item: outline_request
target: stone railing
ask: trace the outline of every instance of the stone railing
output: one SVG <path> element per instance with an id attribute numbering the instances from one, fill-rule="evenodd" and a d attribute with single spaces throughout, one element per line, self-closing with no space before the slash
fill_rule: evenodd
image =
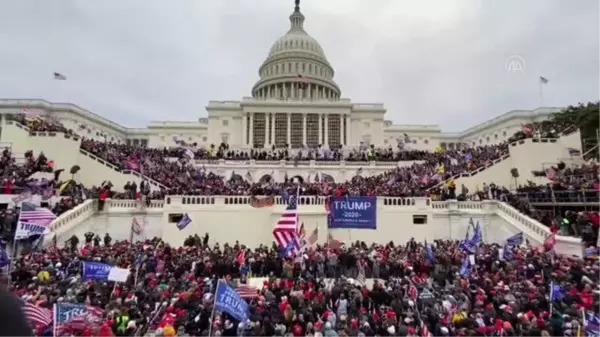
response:
<path id="1" fill-rule="evenodd" d="M 462 177 L 470 177 L 474 176 L 490 167 L 495 165 L 509 158 L 510 158 L 510 153 L 506 154 L 499 158 L 484 166 L 479 167 L 476 169 L 468 172 L 457 174 L 447 179 L 458 179 Z M 557 143 L 557 138 L 542 139 L 538 139 L 526 138 L 528 139 L 523 139 L 510 143 L 509 146 L 513 147 L 521 145 L 528 141 L 535 143 Z M 443 181 L 430 188 L 430 190 L 441 186 L 446 182 Z"/>
<path id="2" fill-rule="evenodd" d="M 271 167 L 275 166 L 285 168 L 296 167 L 300 166 L 308 168 L 314 168 L 326 166 L 345 167 L 349 168 L 370 167 L 384 167 L 389 168 L 407 166 L 407 163 L 412 164 L 414 163 L 419 164 L 424 162 L 422 161 L 347 161 L 343 160 L 339 161 L 327 160 L 303 160 L 299 161 L 287 160 L 253 160 L 255 159 L 243 160 L 215 159 L 196 159 L 194 162 L 196 166 L 205 166 L 209 168 L 234 168 L 242 166 L 245 168 L 262 167 Z M 172 157 L 167 159 L 172 162 L 177 161 L 179 158 Z"/>
<path id="3" fill-rule="evenodd" d="M 448 216 L 457 215 L 473 214 L 496 215 L 512 225 L 516 230 L 520 230 L 528 237 L 539 243 L 543 242 L 551 233 L 547 227 L 535 220 L 521 213 L 505 203 L 496 200 L 474 201 L 468 201 L 460 202 L 456 200 L 432 201 L 428 198 L 413 198 L 377 197 L 377 209 L 397 210 L 401 212 L 430 211 L 439 215 L 447 214 Z M 139 200 L 107 200 L 105 208 L 109 213 L 135 215 L 140 213 L 155 214 L 162 213 L 166 209 L 183 211 L 197 209 L 221 209 L 228 206 L 233 210 L 242 206 L 250 208 L 249 202 L 250 196 L 167 196 L 164 200 L 152 200 L 149 205 L 142 204 Z M 59 234 L 69 230 L 91 217 L 97 210 L 97 204 L 95 200 L 89 200 L 84 203 L 58 217 L 51 225 L 52 231 Z M 581 256 L 582 252 L 581 240 L 577 238 L 556 235 L 556 252 L 563 254 Z M 308 207 L 309 213 L 325 213 L 325 196 L 300 196 L 297 203 L 301 206 L 319 206 L 317 207 Z M 274 198 L 274 204 L 278 206 L 277 211 L 281 211 L 286 203 L 280 196 Z"/>
<path id="4" fill-rule="evenodd" d="M 59 235 L 73 228 L 89 218 L 97 211 L 97 200 L 86 200 L 85 202 L 66 212 L 57 217 L 50 225 L 51 233 Z"/>
<path id="5" fill-rule="evenodd" d="M 454 212 L 459 213 L 466 213 L 480 211 L 486 214 L 494 214 L 499 216 L 514 226 L 518 229 L 523 231 L 527 236 L 532 238 L 542 244 L 551 233 L 549 229 L 538 221 L 523 214 L 506 203 L 495 200 L 487 200 L 479 202 L 459 202 L 455 200 L 448 200 L 439 202 L 432 202 L 432 208 L 435 213 L 447 211 L 450 215 Z M 555 247 L 556 251 L 562 254 L 581 256 L 582 252 L 582 246 L 580 238 L 556 235 L 557 242 Z"/>
<path id="6" fill-rule="evenodd" d="M 172 207 L 204 205 L 210 206 L 215 205 L 236 207 L 242 205 L 248 205 L 250 208 L 250 196 L 167 196 L 165 200 L 165 205 Z M 377 207 L 429 207 L 431 202 L 430 198 L 409 197 L 405 198 L 393 197 L 377 197 Z M 322 196 L 300 196 L 298 200 L 298 205 L 322 205 L 324 209 L 326 197 Z M 288 203 L 279 196 L 274 197 L 274 205 L 284 206 Z M 255 196 L 258 198 L 264 198 L 264 196 Z"/>
<path id="7" fill-rule="evenodd" d="M 139 200 L 130 200 L 112 199 L 108 199 L 106 202 L 105 209 L 112 213 L 114 211 L 118 212 L 133 213 L 139 213 L 143 212 L 154 213 L 162 213 L 165 202 L 164 200 L 151 200 L 150 204 L 146 204 Z"/>
<path id="8" fill-rule="evenodd" d="M 167 188 L 164 184 L 160 183 L 155 180 L 134 170 L 122 170 L 117 166 L 89 152 L 83 149 L 79 149 L 81 155 L 85 156 L 105 166 L 123 174 L 130 174 L 135 176 L 148 182 L 152 185 L 157 187 L 166 189 Z"/>

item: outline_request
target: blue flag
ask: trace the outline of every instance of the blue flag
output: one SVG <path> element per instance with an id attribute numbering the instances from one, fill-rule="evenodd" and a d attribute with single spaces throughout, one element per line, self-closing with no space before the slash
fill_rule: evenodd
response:
<path id="1" fill-rule="evenodd" d="M 97 262 L 82 262 L 82 280 L 107 280 L 112 266 L 108 264 Z"/>
<path id="2" fill-rule="evenodd" d="M 425 249 L 426 257 L 429 262 L 433 264 L 436 263 L 436 259 L 431 247 L 431 245 L 428 245 L 427 241 L 425 241 Z"/>
<path id="3" fill-rule="evenodd" d="M 481 243 L 483 239 L 482 234 L 481 227 L 479 221 L 478 221 L 475 227 L 474 233 L 472 239 L 471 237 L 471 241 L 475 244 Z"/>
<path id="4" fill-rule="evenodd" d="M 468 257 L 469 256 L 465 257 L 459 271 L 459 274 L 463 277 L 469 274 L 470 264 L 470 262 Z"/>
<path id="5" fill-rule="evenodd" d="M 506 244 L 510 246 L 518 246 L 522 244 L 524 240 L 523 232 L 520 232 L 506 239 Z"/>
<path id="6" fill-rule="evenodd" d="M 75 329 L 82 330 L 88 327 L 94 328 L 102 323 L 102 318 L 105 310 L 99 308 L 83 304 L 61 303 L 56 303 L 53 310 L 54 336 L 60 336 L 64 335 L 67 329 Z"/>
<path id="7" fill-rule="evenodd" d="M 551 302 L 562 299 L 564 295 L 562 287 L 559 285 L 554 283 L 554 281 L 552 281 L 550 285 L 550 298 Z"/>
<path id="8" fill-rule="evenodd" d="M 0 247 L 0 268 L 3 268 L 9 265 L 10 265 L 10 261 L 11 261 L 4 247 Z"/>
<path id="9" fill-rule="evenodd" d="M 239 321 L 245 323 L 249 316 L 248 303 L 231 287 L 226 282 L 219 280 L 216 288 L 214 306 L 214 310 L 227 313 Z"/>
<path id="10" fill-rule="evenodd" d="M 588 312 L 586 315 L 586 326 L 584 327 L 586 336 L 596 336 L 596 337 L 600 336 L 600 315 L 596 313 L 592 312 Z"/>
<path id="11" fill-rule="evenodd" d="M 192 221 L 189 215 L 186 213 L 179 221 L 176 225 L 179 230 L 182 230 L 186 228 Z"/>
<path id="12" fill-rule="evenodd" d="M 281 251 L 283 257 L 287 257 L 291 256 L 293 251 L 295 247 L 295 242 L 294 240 L 290 240 L 290 242 L 282 249 L 282 253 Z"/>
<path id="13" fill-rule="evenodd" d="M 287 204 L 289 197 L 289 192 L 285 189 L 284 188 L 281 192 L 281 199 L 284 204 Z"/>
<path id="14" fill-rule="evenodd" d="M 504 261 L 512 261 L 512 260 L 514 257 L 514 255 L 512 251 L 513 247 L 514 246 L 505 245 L 503 249 L 503 255 L 502 257 Z"/>

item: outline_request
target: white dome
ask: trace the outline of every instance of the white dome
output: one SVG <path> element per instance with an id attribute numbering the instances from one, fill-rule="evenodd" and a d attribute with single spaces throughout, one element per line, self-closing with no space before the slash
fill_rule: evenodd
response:
<path id="1" fill-rule="evenodd" d="M 333 79 L 334 71 L 328 61 L 322 48 L 317 41 L 306 32 L 303 27 L 305 18 L 299 8 L 299 1 L 297 0 L 294 12 L 290 16 L 290 29 L 286 34 L 274 42 L 266 59 L 259 69 L 260 80 L 253 86 L 252 93 L 254 97 L 288 99 L 300 98 L 319 99 L 325 98 L 330 99 L 339 99 L 340 91 Z M 301 79 L 306 84 L 305 92 L 299 92 L 296 83 Z"/>
<path id="2" fill-rule="evenodd" d="M 319 58 L 328 64 L 326 57 L 322 48 L 316 40 L 304 31 L 290 30 L 287 34 L 278 39 L 272 46 L 269 53 L 268 58 L 275 57 L 279 54 L 288 52 L 301 53 L 308 53 Z"/>

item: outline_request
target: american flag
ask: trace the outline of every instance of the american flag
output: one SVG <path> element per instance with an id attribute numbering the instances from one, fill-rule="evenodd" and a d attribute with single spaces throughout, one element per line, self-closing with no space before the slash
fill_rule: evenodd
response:
<path id="1" fill-rule="evenodd" d="M 364 265 L 361 261 L 357 261 L 358 274 L 356 278 L 356 281 L 361 285 L 365 285 L 366 281 L 365 269 Z"/>
<path id="2" fill-rule="evenodd" d="M 420 332 L 422 337 L 431 337 L 432 335 L 429 331 L 427 327 L 427 326 L 423 320 L 421 320 L 420 325 Z"/>
<path id="3" fill-rule="evenodd" d="M 56 72 L 53 73 L 53 78 L 56 80 L 65 80 L 67 79 L 66 76 L 60 73 Z"/>
<path id="4" fill-rule="evenodd" d="M 299 88 L 302 89 L 306 89 L 308 83 L 310 83 L 309 79 L 300 74 L 298 74 L 298 78 Z"/>
<path id="5" fill-rule="evenodd" d="M 307 240 L 307 244 L 309 245 L 313 245 L 317 242 L 318 238 L 318 227 L 316 227 L 309 236 Z"/>
<path id="6" fill-rule="evenodd" d="M 58 246 L 57 240 L 57 236 L 55 233 L 54 236 L 53 235 L 51 246 L 48 247 L 48 251 L 51 253 L 59 253 L 60 250 Z"/>
<path id="7" fill-rule="evenodd" d="M 545 250 L 545 252 L 553 251 L 556 244 L 556 238 L 554 233 L 551 233 L 546 239 L 543 244 L 543 246 Z"/>
<path id="8" fill-rule="evenodd" d="M 245 284 L 240 283 L 235 290 L 239 296 L 245 299 L 249 299 L 253 298 L 258 297 L 258 289 L 255 287 Z"/>
<path id="9" fill-rule="evenodd" d="M 340 249 L 342 244 L 342 242 L 336 239 L 334 239 L 331 233 L 328 234 L 327 243 L 331 249 Z"/>
<path id="10" fill-rule="evenodd" d="M 255 196 L 250 196 L 249 201 L 250 206 L 256 208 L 269 207 L 274 205 L 274 197 L 272 196 L 265 197 L 263 198 L 259 198 Z"/>
<path id="11" fill-rule="evenodd" d="M 298 217 L 297 202 L 298 194 L 289 197 L 288 204 L 284 212 L 278 221 L 272 233 L 276 242 L 280 248 L 286 247 L 292 242 L 296 250 L 300 249 L 300 239 L 298 235 Z"/>
<path id="12" fill-rule="evenodd" d="M 306 232 L 304 227 L 304 223 L 301 223 L 301 225 L 299 229 L 298 230 L 298 235 L 301 241 L 304 241 L 306 236 Z"/>
<path id="13" fill-rule="evenodd" d="M 60 303 L 54 304 L 54 336 L 59 336 L 70 331 L 84 330 L 86 328 L 99 326 L 102 322 L 102 317 L 105 311 L 102 309 L 87 305 L 80 304 Z"/>
<path id="14" fill-rule="evenodd" d="M 21 113 L 24 114 L 27 119 L 36 119 L 42 116 L 43 115 L 42 111 L 35 109 L 27 109 L 25 108 L 21 110 Z"/>
<path id="15" fill-rule="evenodd" d="M 416 300 L 418 297 L 418 289 L 412 284 L 408 285 L 407 294 L 412 300 Z"/>
<path id="16" fill-rule="evenodd" d="M 132 221 L 132 231 L 137 235 L 141 234 L 142 230 L 142 225 L 140 221 L 135 217 L 134 217 Z"/>
<path id="17" fill-rule="evenodd" d="M 46 208 L 36 206 L 30 203 L 22 202 L 21 209 L 19 221 L 23 222 L 32 223 L 40 225 L 47 225 L 51 223 L 57 216 L 50 210 Z"/>
<path id="18" fill-rule="evenodd" d="M 52 310 L 45 308 L 36 306 L 32 304 L 27 302 L 23 307 L 23 311 L 25 315 L 33 327 L 41 326 L 46 327 L 52 324 L 53 319 L 53 315 Z"/>

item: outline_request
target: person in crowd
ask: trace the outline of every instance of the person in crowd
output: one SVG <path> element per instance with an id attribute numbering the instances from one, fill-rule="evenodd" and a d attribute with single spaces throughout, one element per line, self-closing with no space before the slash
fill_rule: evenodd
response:
<path id="1" fill-rule="evenodd" d="M 0 336 L 34 336 L 34 335 L 28 321 L 27 317 L 22 309 L 23 305 L 20 299 L 10 292 L 8 290 L 6 286 L 7 282 L 6 277 L 0 277 L 0 323 Z"/>
<path id="2" fill-rule="evenodd" d="M 196 236 L 188 239 L 183 247 L 171 247 L 157 238 L 136 242 L 117 242 L 110 246 L 98 246 L 54 248 L 21 256 L 16 260 L 10 289 L 24 301 L 49 310 L 54 303 L 79 303 L 98 308 L 102 314 L 85 326 L 69 325 L 63 328 L 71 335 L 92 335 L 108 333 L 117 336 L 152 334 L 156 336 L 197 335 L 231 336 L 235 335 L 254 336 L 370 336 L 482 336 L 575 336 L 595 327 L 588 323 L 598 315 L 598 260 L 562 256 L 524 242 L 514 246 L 480 243 L 470 259 L 457 241 L 435 240 L 429 244 L 412 240 L 407 243 L 369 244 L 357 242 L 346 245 L 332 242 L 308 247 L 300 257 L 285 257 L 277 247 L 260 246 L 252 249 L 238 242 L 233 244 L 209 243 Z M 224 312 L 213 312 L 214 290 L 219 278 L 244 295 L 249 305 L 249 320 L 243 323 Z M 81 279 L 81 261 L 101 262 L 131 270 L 126 282 Z M 37 324 L 34 331 L 45 332 L 49 327 Z M 263 276 L 259 284 L 250 281 Z"/>

